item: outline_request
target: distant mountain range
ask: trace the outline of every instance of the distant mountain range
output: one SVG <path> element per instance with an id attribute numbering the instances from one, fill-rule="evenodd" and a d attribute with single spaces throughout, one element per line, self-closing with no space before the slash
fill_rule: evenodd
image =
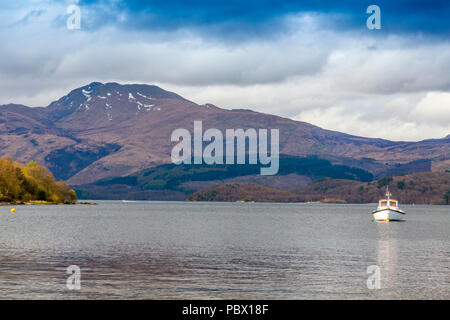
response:
<path id="1" fill-rule="evenodd" d="M 0 105 L 0 157 L 11 157 L 23 163 L 34 160 L 50 169 L 57 179 L 65 180 L 71 186 L 91 184 L 101 179 L 127 176 L 143 170 L 170 162 L 170 153 L 173 145 L 170 141 L 171 132 L 178 127 L 192 130 L 194 120 L 203 120 L 203 129 L 217 128 L 223 131 L 227 128 L 255 128 L 280 129 L 280 154 L 299 158 L 311 156 L 329 160 L 332 164 L 364 169 L 377 178 L 389 175 L 434 171 L 444 171 L 450 167 L 450 135 L 441 139 L 433 139 L 416 142 L 396 142 L 383 139 L 365 138 L 323 129 L 307 123 L 244 109 L 228 110 L 217 107 L 211 104 L 199 105 L 176 94 L 151 85 L 105 83 L 94 82 L 86 86 L 74 90 L 46 107 L 30 107 L 14 104 Z"/>

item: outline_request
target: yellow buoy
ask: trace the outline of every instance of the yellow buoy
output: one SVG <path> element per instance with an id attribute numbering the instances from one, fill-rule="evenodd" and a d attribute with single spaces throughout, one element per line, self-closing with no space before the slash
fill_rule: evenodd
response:
<path id="1" fill-rule="evenodd" d="M 11 208 L 10 212 L 11 210 L 11 213 L 14 213 L 16 211 L 15 208 Z"/>

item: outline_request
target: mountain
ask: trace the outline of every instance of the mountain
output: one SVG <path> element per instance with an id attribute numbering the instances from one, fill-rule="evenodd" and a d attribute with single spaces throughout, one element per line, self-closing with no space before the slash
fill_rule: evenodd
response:
<path id="1" fill-rule="evenodd" d="M 50 169 L 57 179 L 62 179 L 71 185 L 89 184 L 104 178 L 130 175 L 135 172 L 169 162 L 172 145 L 170 138 L 172 131 L 177 128 L 185 128 L 192 131 L 194 120 L 203 120 L 203 129 L 217 128 L 223 131 L 227 128 L 278 128 L 280 132 L 280 154 L 298 157 L 317 156 L 330 161 L 334 164 L 360 168 L 370 171 L 375 177 L 421 171 L 441 171 L 450 168 L 450 137 L 413 142 L 400 142 L 360 137 L 323 129 L 307 123 L 244 109 L 228 110 L 217 107 L 211 104 L 199 105 L 176 94 L 151 85 L 107 83 L 94 82 L 86 86 L 74 90 L 65 96 L 45 107 L 30 107 L 14 104 L 0 105 L 0 157 L 10 156 L 21 162 L 34 160 Z"/>

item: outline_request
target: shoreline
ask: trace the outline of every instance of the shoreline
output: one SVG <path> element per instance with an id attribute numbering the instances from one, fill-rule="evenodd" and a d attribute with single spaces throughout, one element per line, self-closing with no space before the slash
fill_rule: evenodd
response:
<path id="1" fill-rule="evenodd" d="M 91 201 L 78 201 L 74 203 L 60 203 L 56 202 L 40 201 L 31 201 L 29 202 L 0 202 L 0 206 L 9 206 L 28 205 L 97 205 L 98 203 Z"/>
<path id="2" fill-rule="evenodd" d="M 170 202 L 193 203 L 224 203 L 249 204 L 253 203 L 258 204 L 264 204 L 268 203 L 273 204 L 327 204 L 350 205 L 376 205 L 378 202 L 369 202 L 365 203 L 359 202 L 331 201 L 280 201 L 282 202 L 274 201 L 247 201 L 243 200 L 231 201 L 209 201 L 187 200 L 158 200 L 152 199 L 150 200 L 142 199 L 139 200 L 126 200 L 125 204 L 126 203 L 139 202 Z M 74 203 L 60 203 L 44 201 L 18 202 L 0 202 L 0 206 L 12 206 L 35 205 L 98 205 L 99 203 L 94 201 L 112 201 L 123 202 L 124 199 L 117 200 L 117 199 L 112 200 L 110 199 L 96 199 L 94 200 L 84 200 L 78 201 Z M 443 206 L 447 206 L 446 204 L 438 203 L 404 203 L 401 205 L 422 205 Z"/>
<path id="3" fill-rule="evenodd" d="M 240 200 L 232 201 L 210 201 L 188 200 L 190 199 L 182 200 L 168 200 L 160 199 L 162 200 L 148 199 L 135 199 L 131 200 L 121 199 L 95 199 L 95 201 L 111 201 L 120 202 L 127 201 L 123 203 L 144 202 L 158 202 L 191 203 L 225 203 L 248 204 L 252 203 L 259 204 L 318 204 L 331 204 L 354 205 L 377 205 L 378 202 L 354 202 L 334 201 L 336 202 L 328 201 L 283 201 L 245 201 Z M 404 203 L 400 205 L 412 205 L 410 206 L 419 205 L 447 206 L 446 204 L 438 203 Z"/>

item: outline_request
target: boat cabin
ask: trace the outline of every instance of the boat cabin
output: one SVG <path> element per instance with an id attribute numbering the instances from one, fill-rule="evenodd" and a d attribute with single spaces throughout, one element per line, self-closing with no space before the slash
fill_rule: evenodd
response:
<path id="1" fill-rule="evenodd" d="M 388 187 L 386 187 L 386 197 L 379 200 L 378 209 L 372 212 L 375 221 L 390 221 L 392 220 L 397 221 L 402 220 L 405 213 L 403 210 L 399 209 L 398 204 L 399 202 L 395 199 L 391 198 L 391 194 L 389 191 Z"/>
<path id="2" fill-rule="evenodd" d="M 398 201 L 394 199 L 380 199 L 379 203 L 379 207 L 393 207 L 397 208 L 398 206 Z"/>

